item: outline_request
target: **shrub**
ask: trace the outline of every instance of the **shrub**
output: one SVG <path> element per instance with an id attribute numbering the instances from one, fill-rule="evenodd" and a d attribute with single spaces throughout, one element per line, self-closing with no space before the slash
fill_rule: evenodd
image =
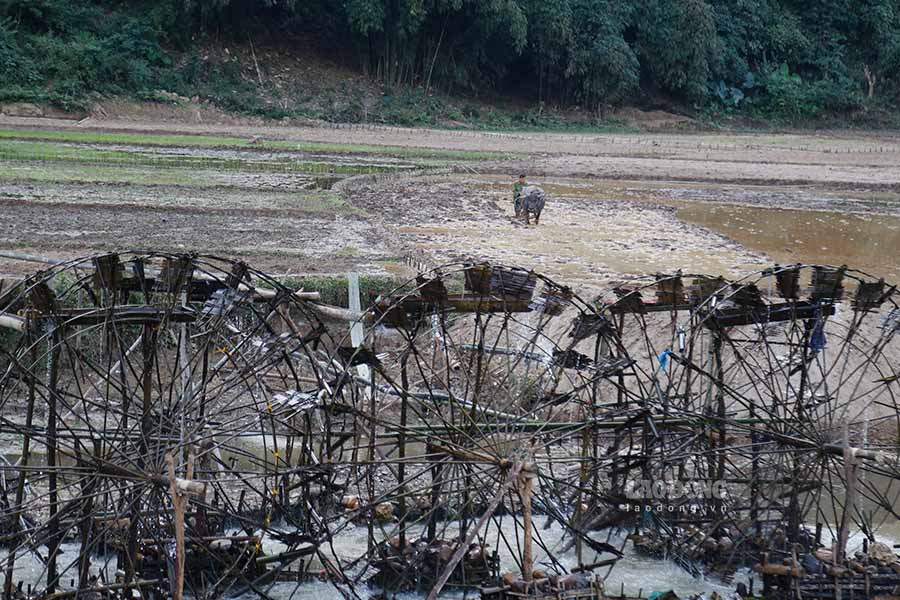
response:
<path id="1" fill-rule="evenodd" d="M 171 64 L 170 56 L 161 47 L 156 33 L 139 15 L 116 10 L 104 15 L 99 5 L 88 2 L 69 3 L 63 0 L 7 0 L 0 5 L 0 30 L 0 80 L 5 98 L 49 101 L 67 108 L 85 105 L 89 95 L 93 93 L 121 94 L 138 92 L 156 85 L 161 71 Z"/>
<path id="2" fill-rule="evenodd" d="M 811 103 L 802 79 L 798 74 L 790 72 L 787 64 L 783 63 L 765 76 L 763 84 L 766 96 L 764 105 L 765 111 L 779 115 L 797 117 L 806 117 L 814 115 L 819 108 Z"/>
<path id="3" fill-rule="evenodd" d="M 0 18 L 0 80 L 10 85 L 32 85 L 42 80 L 36 62 L 22 51 L 16 39 L 16 31 L 12 20 Z"/>
<path id="4" fill-rule="evenodd" d="M 764 92 L 756 104 L 763 116 L 797 119 L 807 119 L 820 116 L 824 112 L 842 112 L 854 110 L 862 105 L 862 99 L 853 82 L 847 79 L 822 79 L 812 82 L 806 82 L 798 73 L 791 73 L 787 65 L 783 63 L 766 75 L 761 86 Z"/>

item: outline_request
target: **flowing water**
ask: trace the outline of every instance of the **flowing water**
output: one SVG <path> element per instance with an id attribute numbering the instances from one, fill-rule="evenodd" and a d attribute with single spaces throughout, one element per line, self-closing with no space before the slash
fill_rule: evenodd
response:
<path id="1" fill-rule="evenodd" d="M 729 598 L 738 582 L 749 582 L 750 572 L 742 568 L 729 586 L 717 578 L 696 579 L 673 562 L 649 558 L 635 553 L 631 543 L 624 540 L 624 532 L 610 536 L 608 542 L 623 549 L 625 555 L 614 568 L 597 570 L 597 574 L 604 576 L 607 591 L 613 594 L 623 593 L 633 596 L 641 594 L 645 597 L 655 591 L 675 590 L 680 596 L 717 593 Z M 550 573 L 554 572 L 548 551 L 567 569 L 575 567 L 577 562 L 574 550 L 562 551 L 564 545 L 563 530 L 555 521 L 545 525 L 543 518 L 537 516 L 535 530 L 535 567 Z M 521 527 L 510 518 L 500 517 L 499 528 L 503 535 L 498 537 L 498 524 L 491 522 L 486 528 L 484 540 L 487 547 L 497 549 L 501 559 L 501 572 L 518 571 L 515 552 L 509 550 L 521 544 Z M 267 594 L 278 600 L 321 600 L 340 597 L 331 583 L 314 581 L 306 583 L 277 583 L 264 587 Z M 349 526 L 334 537 L 333 553 L 327 548 L 323 548 L 324 553 L 332 562 L 336 558 L 346 564 L 366 553 L 368 528 L 362 524 Z M 33 554 L 17 558 L 16 579 L 40 588 L 45 576 L 43 564 Z M 114 554 L 92 557 L 92 573 L 103 571 L 105 580 L 111 579 L 117 565 Z M 77 558 L 79 545 L 67 542 L 62 547 L 59 563 L 61 570 L 70 566 L 75 574 L 74 562 Z M 900 543 L 900 525 L 895 521 L 879 529 L 878 540 L 890 544 Z M 266 553 L 276 553 L 285 549 L 279 542 L 263 539 L 263 548 Z M 853 552 L 862 546 L 863 535 L 857 531 L 850 536 L 848 547 Z M 586 550 L 583 559 L 586 564 L 607 557 Z M 417 600 L 425 594 L 407 593 L 396 595 L 399 600 Z M 448 597 L 464 597 L 464 592 L 449 590 L 443 594 Z M 446 529 L 445 537 L 453 537 L 458 532 L 452 525 Z M 368 597 L 370 589 L 361 584 L 359 593 L 363 598 Z M 0 552 L 0 565 L 6 565 L 6 550 Z M 605 534 L 598 532 L 592 536 L 599 540 L 606 540 Z M 383 533 L 378 539 L 386 539 L 391 533 Z M 827 533 L 822 541 L 827 545 L 829 541 Z M 469 592 L 468 597 L 478 597 L 477 593 Z M 251 592 L 240 597 L 256 597 Z M 70 582 L 64 578 L 62 588 Z M 313 563 L 311 570 L 319 568 Z"/>
<path id="2" fill-rule="evenodd" d="M 645 596 L 654 591 L 677 590 L 682 596 L 686 594 L 715 592 L 726 594 L 733 590 L 733 585 L 729 586 L 717 581 L 696 579 L 673 563 L 644 557 L 634 553 L 628 542 L 624 547 L 625 555 L 620 564 L 610 571 L 605 580 L 606 589 L 617 594 L 622 590 L 633 595 L 641 593 Z M 537 537 L 534 555 L 536 568 L 552 573 L 553 564 L 548 560 L 547 550 L 551 550 L 562 565 L 570 569 L 578 564 L 573 550 L 560 554 L 563 535 L 562 527 L 554 523 L 547 527 L 541 527 L 543 521 L 539 518 L 535 528 Z M 321 600 L 339 596 L 332 584 L 327 582 L 292 583 L 281 582 L 265 588 L 268 594 L 280 600 L 296 599 Z M 362 524 L 342 531 L 334 540 L 335 555 L 343 561 L 350 561 L 364 554 L 367 548 L 367 527 Z M 38 587 L 44 579 L 44 571 L 42 563 L 31 555 L 17 558 L 16 579 Z M 114 555 L 93 557 L 92 571 L 96 573 L 103 570 L 108 581 L 115 571 L 116 559 Z M 521 527 L 517 528 L 512 519 L 506 518 L 499 523 L 504 536 L 512 546 L 521 542 Z M 501 572 L 519 570 L 513 555 L 501 542 L 498 547 L 501 560 Z M 59 564 L 61 568 L 72 563 L 78 555 L 78 545 L 73 543 L 63 544 Z M 489 525 L 485 537 L 486 546 L 494 548 L 498 540 L 497 528 Z M 283 548 L 278 542 L 264 541 L 264 552 L 278 552 Z M 401 599 L 423 599 L 424 594 L 407 593 L 397 595 Z M 605 558 L 586 551 L 583 558 L 586 563 Z M 465 593 L 447 590 L 446 597 L 463 597 Z M 364 585 L 360 585 L 360 595 L 365 598 L 370 590 Z M 741 572 L 735 581 L 747 581 L 747 572 Z M 623 537 L 611 539 L 613 545 L 622 546 Z M 0 565 L 5 565 L 6 551 L 0 552 Z M 597 574 L 606 575 L 606 570 L 597 570 Z M 468 597 L 478 597 L 477 593 L 469 592 Z M 450 536 L 455 533 L 450 526 L 447 531 Z M 70 583 L 64 579 L 62 588 Z M 255 597 L 250 592 L 245 597 Z"/>

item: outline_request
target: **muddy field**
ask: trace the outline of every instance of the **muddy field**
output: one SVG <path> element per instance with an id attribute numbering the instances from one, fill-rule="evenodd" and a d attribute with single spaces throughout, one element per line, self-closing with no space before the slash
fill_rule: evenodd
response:
<path id="1" fill-rule="evenodd" d="M 3 145 L 0 161 L 0 209 L 4 217 L 0 249 L 39 254 L 57 258 L 121 248 L 179 249 L 237 256 L 277 273 L 341 273 L 351 268 L 365 272 L 402 274 L 409 255 L 434 265 L 465 257 L 534 266 L 567 283 L 590 286 L 623 276 L 673 270 L 735 275 L 774 262 L 815 261 L 856 266 L 887 278 L 900 279 L 894 255 L 900 244 L 900 138 L 892 134 L 844 135 L 626 134 L 592 135 L 416 130 L 398 128 L 262 127 L 87 120 L 82 122 L 2 117 Z M 540 226 L 527 227 L 512 218 L 511 181 L 522 170 L 550 196 Z M 0 273 L 14 277 L 35 269 L 34 264 L 0 259 Z"/>

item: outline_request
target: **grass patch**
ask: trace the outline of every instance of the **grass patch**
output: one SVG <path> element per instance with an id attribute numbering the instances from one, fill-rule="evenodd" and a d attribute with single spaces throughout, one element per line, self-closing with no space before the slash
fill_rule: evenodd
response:
<path id="1" fill-rule="evenodd" d="M 48 182 L 37 191 L 28 190 L 27 195 L 29 202 L 52 205 L 57 204 L 85 204 L 116 207 L 145 207 L 157 209 L 219 210 L 246 211 L 295 211 L 303 213 L 354 216 L 365 216 L 365 211 L 349 204 L 344 197 L 337 193 L 324 190 L 286 192 L 255 190 L 253 194 L 247 194 L 245 190 L 227 188 L 207 189 L 196 187 L 185 189 L 161 186 L 132 185 L 126 186 L 97 186 L 52 182 Z M 14 198 L 18 190 L 13 189 L 11 193 Z"/>
<path id="2" fill-rule="evenodd" d="M 327 174 L 368 174 L 395 171 L 414 168 L 415 165 L 364 164 L 299 161 L 290 157 L 258 159 L 202 156 L 175 156 L 138 152 L 89 148 L 34 141 L 0 140 L 0 160 L 43 162 L 65 162 L 101 165 L 121 165 L 154 167 L 259 172 Z"/>
<path id="3" fill-rule="evenodd" d="M 45 163 L 33 164 L 28 163 L 14 164 L 6 163 L 0 171 L 0 181 L 9 182 L 25 181 L 45 182 L 97 183 L 209 187 L 225 184 L 220 180 L 205 178 L 183 170 L 168 170 L 162 169 L 151 171 L 144 169 L 121 167 Z"/>
<path id="4" fill-rule="evenodd" d="M 146 134 L 82 131 L 56 131 L 0 130 L 0 140 L 35 140 L 92 144 L 129 144 L 141 146 L 262 149 L 351 155 L 355 154 L 416 159 L 434 159 L 446 161 L 472 161 L 513 159 L 521 156 L 500 152 L 456 150 L 365 144 L 348 144 L 324 142 L 279 140 L 258 140 L 254 143 L 246 138 L 190 135 Z"/>
<path id="5" fill-rule="evenodd" d="M 203 173 L 182 169 L 152 169 L 124 166 L 103 166 L 83 164 L 40 162 L 31 163 L 23 162 L 18 164 L 6 162 L 0 170 L 0 181 L 9 182 L 23 181 L 38 182 L 97 183 L 157 186 L 174 186 L 199 188 L 210 187 L 229 187 L 255 189 L 266 186 L 253 180 L 244 184 L 223 173 L 219 176 L 211 170 Z"/>
<path id="6" fill-rule="evenodd" d="M 364 215 L 365 211 L 356 207 L 351 206 L 341 195 L 331 192 L 317 192 L 306 194 L 290 194 L 290 198 L 286 199 L 287 205 L 282 207 L 311 212 L 334 214 L 334 213 Z M 277 205 L 272 207 L 282 208 L 280 201 Z"/>
<path id="7" fill-rule="evenodd" d="M 233 173 L 211 171 L 194 171 L 186 169 L 141 168 L 130 166 L 91 165 L 87 164 L 42 162 L 23 162 L 0 162 L 0 182 L 13 183 L 19 182 L 66 183 L 125 185 L 141 185 L 151 187 L 176 186 L 190 188 L 231 188 L 249 190 L 271 190 L 277 182 L 270 183 L 256 179 L 242 180 Z M 297 180 L 298 186 L 305 181 Z M 311 176 L 308 181 L 312 182 L 315 178 Z"/>

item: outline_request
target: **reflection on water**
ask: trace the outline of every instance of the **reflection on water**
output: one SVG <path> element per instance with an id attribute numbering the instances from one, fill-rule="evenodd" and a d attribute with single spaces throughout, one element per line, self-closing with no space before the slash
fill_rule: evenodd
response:
<path id="1" fill-rule="evenodd" d="M 774 260 L 783 264 L 796 262 L 847 265 L 893 282 L 900 280 L 900 263 L 897 259 L 897 253 L 900 249 L 900 218 L 882 215 L 843 214 L 834 212 L 789 210 L 731 205 L 678 202 L 678 217 L 688 222 L 703 226 L 734 239 L 752 250 L 765 252 Z"/>

